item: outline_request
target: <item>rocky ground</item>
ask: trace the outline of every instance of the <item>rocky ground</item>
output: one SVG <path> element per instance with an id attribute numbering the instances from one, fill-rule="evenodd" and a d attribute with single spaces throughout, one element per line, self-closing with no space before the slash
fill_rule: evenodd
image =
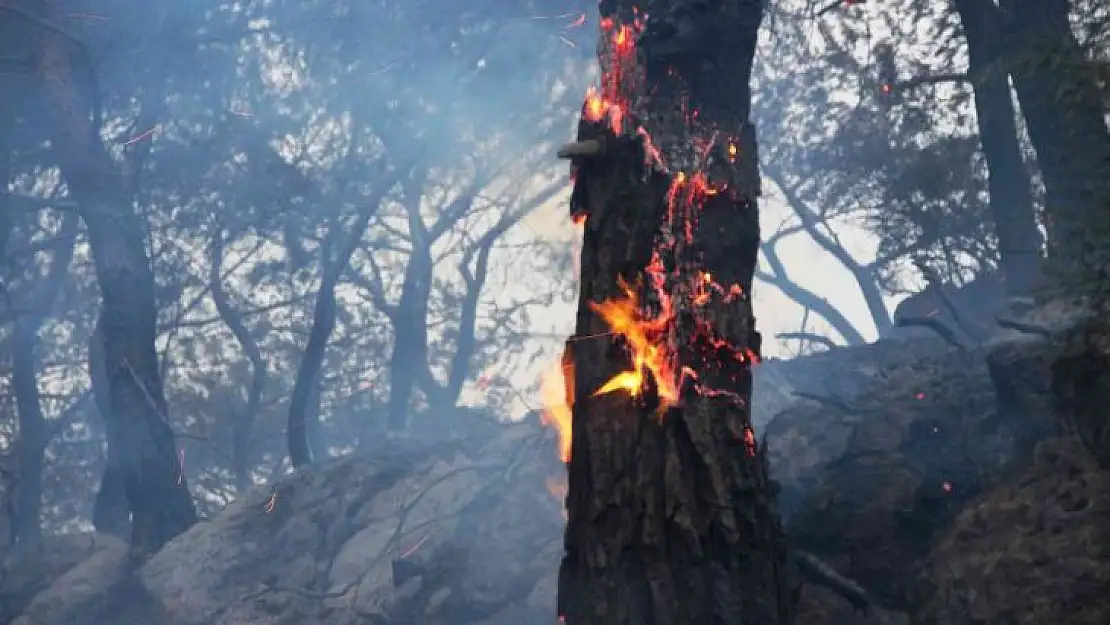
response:
<path id="1" fill-rule="evenodd" d="M 1110 476 L 1107 416 L 1110 347 L 1104 327 L 1043 310 L 1028 314 L 1023 329 L 998 333 L 985 343 L 959 347 L 935 338 L 917 337 L 764 365 L 758 375 L 757 421 L 767 438 L 773 469 L 783 487 L 782 506 L 794 544 L 860 586 L 870 609 L 856 609 L 834 585 L 807 582 L 800 596 L 800 625 L 1001 625 L 1106 625 L 1110 620 Z M 558 489 L 561 472 L 550 433 L 530 421 L 475 436 L 459 435 L 440 441 L 394 441 L 366 457 L 336 460 L 260 489 L 172 542 L 134 575 L 126 575 L 124 546 L 104 537 L 66 536 L 49 540 L 43 551 L 6 562 L 0 583 L 0 625 L 231 625 L 421 623 L 444 625 L 554 623 L 555 578 L 561 546 L 561 504 L 549 491 Z"/>

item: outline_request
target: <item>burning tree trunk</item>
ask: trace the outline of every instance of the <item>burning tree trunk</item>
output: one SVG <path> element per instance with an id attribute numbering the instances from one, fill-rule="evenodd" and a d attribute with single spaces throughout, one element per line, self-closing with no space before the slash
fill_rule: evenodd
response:
<path id="1" fill-rule="evenodd" d="M 751 372 L 760 347 L 749 297 L 760 238 L 756 198 L 760 192 L 755 134 L 749 120 L 751 71 L 763 3 L 759 0 L 732 0 L 709 7 L 699 0 L 655 0 L 635 8 L 629 0 L 602 0 L 600 56 L 603 88 L 586 99 L 577 142 L 562 149 L 561 156 L 572 159 L 575 181 L 570 211 L 585 222 L 577 332 L 566 344 L 574 378 L 565 385 L 574 403 L 565 553 L 560 573 L 559 610 L 567 625 L 707 623 L 785 624 L 790 621 L 792 599 L 785 580 L 786 547 L 764 458 L 750 423 Z"/>
<path id="2" fill-rule="evenodd" d="M 34 66 L 43 92 L 42 111 L 60 169 L 86 223 L 103 301 L 98 328 L 102 333 L 110 399 L 109 445 L 118 453 L 123 484 L 132 516 L 131 545 L 137 557 L 153 552 L 197 521 L 195 509 L 178 461 L 173 431 L 166 419 L 166 404 L 155 345 L 156 331 L 155 281 L 144 245 L 144 225 L 125 193 L 120 170 L 99 139 L 97 95 L 81 88 L 78 59 L 88 59 L 80 43 L 53 24 L 55 6 L 42 1 L 26 11 L 8 8 L 25 19 L 34 33 Z"/>

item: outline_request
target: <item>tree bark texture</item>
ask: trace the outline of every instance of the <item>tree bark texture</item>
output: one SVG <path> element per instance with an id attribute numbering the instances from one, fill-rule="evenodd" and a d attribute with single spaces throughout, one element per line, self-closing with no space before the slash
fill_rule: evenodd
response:
<path id="1" fill-rule="evenodd" d="M 1069 22 L 1069 2 L 1065 0 L 1002 0 L 999 4 L 1011 49 L 1010 70 L 1046 190 L 1046 223 L 1049 236 L 1049 254 L 1056 266 L 1066 273 L 1105 281 L 1106 264 L 1105 246 L 1110 234 L 1108 211 L 1110 192 L 1106 181 L 1110 173 L 1110 132 L 1107 127 L 1101 98 Z"/>
<path id="2" fill-rule="evenodd" d="M 751 70 L 763 4 L 758 0 L 731 0 L 713 4 L 697 0 L 659 0 L 640 3 L 602 0 L 600 53 L 602 90 L 586 99 L 577 143 L 562 150 L 573 158 L 572 216 L 585 220 L 576 334 L 568 340 L 565 361 L 573 370 L 565 384 L 573 409 L 565 549 L 559 580 L 559 613 L 568 625 L 785 624 L 791 621 L 792 599 L 786 580 L 786 546 L 762 449 L 757 445 L 750 421 L 751 366 L 758 356 L 760 343 L 749 298 L 760 240 L 757 201 L 759 186 L 755 133 L 749 121 Z"/>
<path id="3" fill-rule="evenodd" d="M 89 120 L 99 106 L 76 83 L 74 62 L 81 45 L 60 29 L 36 23 L 34 52 L 36 72 L 42 91 L 42 111 L 57 162 L 88 229 L 102 301 L 98 324 L 103 339 L 110 405 L 109 447 L 115 448 L 132 517 L 131 546 L 138 558 L 150 554 L 197 521 L 195 509 L 179 463 L 174 435 L 167 418 L 166 404 L 156 349 L 156 308 L 154 275 L 145 248 L 145 226 L 127 198 L 119 168 L 101 142 L 97 125 Z M 38 1 L 33 8 L 44 24 L 56 24 L 56 4 Z"/>
<path id="4" fill-rule="evenodd" d="M 118 436 L 115 432 L 120 421 L 112 416 L 111 387 L 102 332 L 98 324 L 89 339 L 88 356 L 91 386 L 96 408 L 104 428 L 104 435 L 107 443 L 102 475 L 94 500 L 92 521 L 97 532 L 118 537 L 122 540 L 128 540 L 131 532 L 130 508 L 125 491 L 121 453 L 117 443 Z"/>
<path id="5" fill-rule="evenodd" d="M 954 5 L 960 16 L 968 46 L 969 58 L 969 73 L 973 79 L 974 99 L 982 147 L 987 167 L 991 211 L 997 235 L 1002 268 L 1006 281 L 1007 291 L 1016 295 L 1029 294 L 1039 275 L 1041 237 L 1038 230 L 1032 191 L 1032 183 L 1021 153 L 1008 74 L 998 65 L 1003 53 L 1002 29 L 993 0 L 955 0 Z"/>

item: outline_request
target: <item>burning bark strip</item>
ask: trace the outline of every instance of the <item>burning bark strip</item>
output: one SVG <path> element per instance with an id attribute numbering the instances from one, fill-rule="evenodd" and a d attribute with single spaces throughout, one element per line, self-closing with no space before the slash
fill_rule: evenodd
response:
<path id="1" fill-rule="evenodd" d="M 792 606 L 785 579 L 785 546 L 766 470 L 750 421 L 751 367 L 758 359 L 760 345 L 749 298 L 757 255 L 759 175 L 754 132 L 750 123 L 750 76 L 762 8 L 760 0 L 728 0 L 708 10 L 700 0 L 653 0 L 636 7 L 626 0 L 601 1 L 599 58 L 603 77 L 583 102 L 577 140 L 559 152 L 572 166 L 571 217 L 583 225 L 581 289 L 575 336 L 567 342 L 561 373 L 564 402 L 550 380 L 548 422 L 560 431 L 561 455 L 568 463 L 566 551 L 560 574 L 559 613 L 568 625 L 699 622 L 788 623 Z"/>

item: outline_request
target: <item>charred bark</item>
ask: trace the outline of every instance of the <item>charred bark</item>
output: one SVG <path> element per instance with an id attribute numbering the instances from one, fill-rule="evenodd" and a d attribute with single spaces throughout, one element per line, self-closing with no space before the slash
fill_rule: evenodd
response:
<path id="1" fill-rule="evenodd" d="M 35 69 L 43 94 L 42 106 L 56 160 L 88 230 L 102 301 L 99 323 L 102 333 L 110 403 L 109 447 L 114 445 L 132 518 L 130 545 L 138 559 L 150 554 L 197 521 L 187 482 L 181 474 L 173 432 L 166 418 L 166 405 L 155 345 L 157 315 L 154 277 L 144 245 L 145 227 L 140 216 L 136 214 L 125 190 L 120 170 L 99 139 L 99 103 L 81 88 L 80 69 L 75 63 L 79 43 L 54 25 L 56 6 L 50 3 L 35 3 Z"/>
<path id="2" fill-rule="evenodd" d="M 596 150 L 564 150 L 576 170 L 571 212 L 585 218 L 576 334 L 566 344 L 574 372 L 566 387 L 573 396 L 573 428 L 564 555 L 559 580 L 559 612 L 568 625 L 667 625 L 681 623 L 784 625 L 791 620 L 793 594 L 786 581 L 786 546 L 762 449 L 756 443 L 750 420 L 751 365 L 761 347 L 749 295 L 760 241 L 757 205 L 759 190 L 755 133 L 749 121 L 751 70 L 763 4 L 758 0 L 732 0 L 711 6 L 698 0 L 659 0 L 640 4 L 648 19 L 628 2 L 602 1 L 602 93 L 586 102 L 575 148 L 594 143 Z M 635 331 L 607 311 L 635 303 Z"/>
<path id="3" fill-rule="evenodd" d="M 1049 236 L 1049 256 L 1056 268 L 1081 279 L 1105 280 L 1106 264 L 1105 245 L 1108 236 L 1106 211 L 1110 194 L 1106 181 L 1110 168 L 1110 137 L 1099 92 L 1070 25 L 1068 0 L 1002 0 L 999 5 L 1006 29 L 1006 38 L 1012 51 L 1009 63 L 1015 88 L 1046 189 L 1046 223 Z"/>
<path id="4" fill-rule="evenodd" d="M 1006 280 L 1007 291 L 1013 295 L 1027 295 L 1032 289 L 1039 273 L 1041 243 L 1034 208 L 1031 180 L 1021 153 L 1008 74 L 998 66 L 1005 46 L 995 4 L 990 0 L 955 0 L 954 5 L 960 17 L 968 45 L 969 65 L 981 143 L 987 167 L 991 212 L 998 238 L 1000 265 Z"/>
<path id="5" fill-rule="evenodd" d="M 102 330 L 98 321 L 89 341 L 88 355 L 91 385 L 97 411 L 103 425 L 106 447 L 102 476 L 94 500 L 92 519 L 95 529 L 100 533 L 116 536 L 127 541 L 131 532 L 131 514 L 124 483 L 122 460 L 118 443 L 119 437 L 117 432 L 119 420 L 112 413 L 111 389 Z"/>

